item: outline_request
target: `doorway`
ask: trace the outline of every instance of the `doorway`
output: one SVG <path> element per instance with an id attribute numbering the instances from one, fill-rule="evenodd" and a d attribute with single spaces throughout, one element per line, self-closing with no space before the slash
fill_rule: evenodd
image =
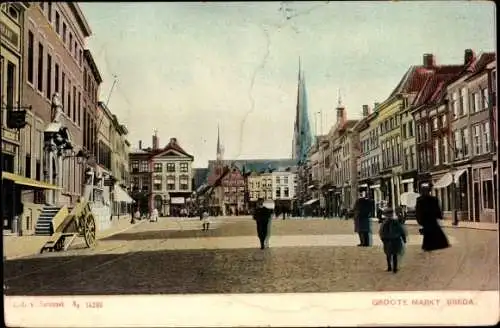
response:
<path id="1" fill-rule="evenodd" d="M 473 221 L 480 221 L 480 195 L 481 195 L 480 191 L 480 187 L 479 183 L 475 182 L 474 185 L 474 191 L 473 195 L 474 201 L 474 214 Z"/>

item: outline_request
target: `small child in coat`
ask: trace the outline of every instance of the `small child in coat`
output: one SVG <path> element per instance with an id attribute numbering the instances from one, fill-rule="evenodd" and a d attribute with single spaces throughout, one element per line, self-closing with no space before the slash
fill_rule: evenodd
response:
<path id="1" fill-rule="evenodd" d="M 207 211 L 203 211 L 202 214 L 202 218 L 201 216 L 202 222 L 202 227 L 203 225 L 202 231 L 207 231 L 209 230 L 210 222 L 209 217 L 209 213 Z"/>
<path id="2" fill-rule="evenodd" d="M 406 232 L 404 226 L 398 219 L 388 218 L 383 221 L 380 227 L 379 234 L 381 239 L 383 243 L 384 253 L 386 254 L 387 266 L 387 271 L 397 273 L 398 269 L 398 256 L 403 252 L 404 246 L 407 240 L 406 237 Z"/>

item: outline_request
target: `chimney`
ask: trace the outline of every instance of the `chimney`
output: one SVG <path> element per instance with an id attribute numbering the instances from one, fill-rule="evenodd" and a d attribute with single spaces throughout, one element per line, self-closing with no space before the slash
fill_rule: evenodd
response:
<path id="1" fill-rule="evenodd" d="M 152 146 L 153 150 L 158 150 L 159 148 L 159 139 L 157 135 L 157 131 L 155 131 L 153 136 L 152 139 Z"/>
<path id="2" fill-rule="evenodd" d="M 368 105 L 364 105 L 362 106 L 363 110 L 363 113 L 362 111 L 363 117 L 366 117 L 370 115 L 370 109 Z"/>
<path id="3" fill-rule="evenodd" d="M 142 148 L 142 140 L 139 140 L 139 150 L 143 149 Z"/>
<path id="4" fill-rule="evenodd" d="M 470 64 L 475 58 L 475 54 L 473 50 L 471 49 L 466 49 L 464 53 L 464 65 Z"/>
<path id="5" fill-rule="evenodd" d="M 171 137 L 173 138 L 170 138 L 170 144 L 177 144 L 177 139 L 175 137 Z"/>
<path id="6" fill-rule="evenodd" d="M 431 68 L 435 67 L 435 58 L 433 54 L 424 54 L 423 57 L 423 66 L 426 68 Z"/>
<path id="7" fill-rule="evenodd" d="M 375 102 L 374 105 L 374 110 L 376 110 L 380 103 L 379 102 Z"/>

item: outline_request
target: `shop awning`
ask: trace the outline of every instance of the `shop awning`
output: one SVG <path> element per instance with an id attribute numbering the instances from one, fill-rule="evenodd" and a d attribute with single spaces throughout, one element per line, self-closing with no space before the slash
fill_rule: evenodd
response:
<path id="1" fill-rule="evenodd" d="M 451 173 L 445 173 L 433 186 L 433 188 L 438 189 L 440 189 L 448 187 L 453 181 L 453 179 Z"/>
<path id="2" fill-rule="evenodd" d="M 318 199 L 313 199 L 306 201 L 304 204 L 304 206 L 310 205 L 318 201 Z"/>
<path id="3" fill-rule="evenodd" d="M 359 185 L 359 188 L 367 188 L 368 186 L 368 184 L 363 184 Z"/>
<path id="4" fill-rule="evenodd" d="M 25 177 L 15 174 L 8 172 L 2 172 L 2 179 L 6 179 L 12 181 L 16 184 L 29 187 L 43 189 L 57 190 L 61 190 L 62 188 L 58 186 L 44 182 Z"/>
<path id="5" fill-rule="evenodd" d="M 380 184 L 376 184 L 369 187 L 372 189 L 376 189 L 380 188 Z"/>
<path id="6" fill-rule="evenodd" d="M 462 175 L 468 170 L 466 169 L 459 169 L 461 170 L 457 170 L 454 175 L 454 179 L 455 183 L 459 183 L 459 180 L 461 176 Z"/>
<path id="7" fill-rule="evenodd" d="M 114 189 L 114 201 L 117 202 L 134 203 L 135 201 L 130 197 L 126 191 L 121 188 L 118 184 L 115 184 Z"/>

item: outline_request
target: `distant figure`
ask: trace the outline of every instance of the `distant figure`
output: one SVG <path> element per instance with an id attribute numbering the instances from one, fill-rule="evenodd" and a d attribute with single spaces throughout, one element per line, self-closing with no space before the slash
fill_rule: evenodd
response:
<path id="1" fill-rule="evenodd" d="M 402 224 L 399 220 L 394 218 L 389 217 L 384 219 L 384 220 L 380 227 L 379 235 L 383 243 L 384 252 L 386 256 L 387 264 L 387 271 L 397 273 L 398 269 L 398 258 L 401 254 L 403 250 L 405 242 L 407 241 L 406 236 L 406 232 Z"/>
<path id="2" fill-rule="evenodd" d="M 140 220 L 141 216 L 141 214 L 139 210 L 138 208 L 132 217 L 131 220 L 130 224 L 135 224 L 135 220 Z"/>
<path id="3" fill-rule="evenodd" d="M 204 231 L 205 232 L 209 230 L 210 222 L 210 218 L 209 214 L 207 210 L 202 210 L 201 216 L 202 224 L 202 231 Z"/>
<path id="4" fill-rule="evenodd" d="M 150 219 L 151 222 L 158 222 L 158 217 L 159 215 L 157 207 L 156 209 L 155 207 L 152 211 Z"/>
<path id="5" fill-rule="evenodd" d="M 371 233 L 371 217 L 373 210 L 373 202 L 366 197 L 366 192 L 362 191 L 360 197 L 356 202 L 354 209 L 354 230 L 359 234 L 360 244 L 357 246 L 364 247 L 369 247 L 371 243 L 370 237 Z"/>
<path id="6" fill-rule="evenodd" d="M 417 198 L 416 207 L 416 217 L 418 224 L 422 226 L 421 233 L 423 236 L 422 250 L 427 251 L 431 251 L 448 248 L 450 245 L 447 238 L 439 224 L 438 219 L 442 219 L 442 213 L 439 204 L 438 199 L 430 194 L 431 186 L 428 184 L 422 184 L 421 189 L 421 196 Z"/>
<path id="7" fill-rule="evenodd" d="M 260 243 L 260 248 L 263 249 L 267 246 L 268 239 L 268 235 L 271 222 L 271 218 L 273 211 L 265 207 L 264 206 L 264 198 L 259 198 L 257 202 L 257 207 L 254 211 L 253 218 L 256 222 L 257 228 L 257 233 Z"/>

